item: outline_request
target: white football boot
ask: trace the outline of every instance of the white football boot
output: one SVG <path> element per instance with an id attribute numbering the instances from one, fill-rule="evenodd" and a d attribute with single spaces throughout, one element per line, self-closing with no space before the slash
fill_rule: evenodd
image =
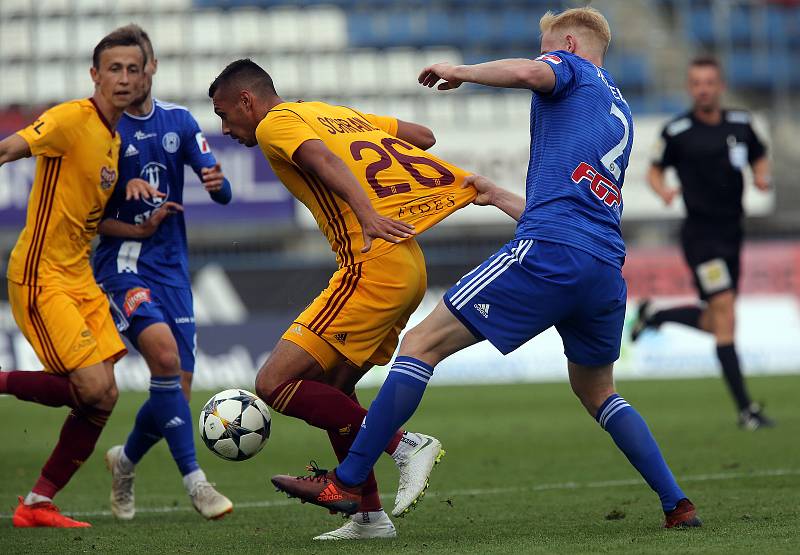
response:
<path id="1" fill-rule="evenodd" d="M 337 529 L 320 535 L 313 538 L 315 540 L 352 540 L 375 539 L 386 539 L 396 537 L 396 531 L 394 525 L 384 511 L 370 512 L 357 513 L 348 518 L 345 524 Z"/>
<path id="2" fill-rule="evenodd" d="M 212 484 L 203 480 L 193 484 L 189 492 L 190 499 L 195 509 L 205 518 L 211 520 L 219 519 L 233 511 L 233 505 L 230 500 L 215 489 Z"/>
<path id="3" fill-rule="evenodd" d="M 429 477 L 435 465 L 439 463 L 446 453 L 438 439 L 426 435 L 406 432 L 392 456 L 400 472 L 398 489 L 392 514 L 396 517 L 402 517 L 415 507 L 424 495 L 429 483 Z"/>
<path id="4" fill-rule="evenodd" d="M 110 497 L 111 509 L 112 513 L 117 519 L 124 520 L 130 520 L 134 518 L 135 513 L 134 484 L 135 472 L 124 472 L 120 467 L 120 460 L 123 450 L 123 445 L 117 445 L 110 448 L 105 455 L 105 463 L 112 476 L 112 485 Z"/>

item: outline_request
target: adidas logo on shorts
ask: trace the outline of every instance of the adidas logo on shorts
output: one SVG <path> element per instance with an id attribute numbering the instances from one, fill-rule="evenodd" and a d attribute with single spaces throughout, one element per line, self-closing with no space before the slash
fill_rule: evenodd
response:
<path id="1" fill-rule="evenodd" d="M 489 312 L 490 304 L 474 304 L 474 307 L 483 317 L 488 319 L 489 316 Z"/>
<path id="2" fill-rule="evenodd" d="M 347 337 L 347 333 L 338 333 L 334 335 L 334 337 L 337 341 L 343 345 L 345 344 Z"/>
<path id="3" fill-rule="evenodd" d="M 166 423 L 165 428 L 169 429 L 170 428 L 175 428 L 185 424 L 185 421 L 180 418 L 179 416 L 175 416 L 170 420 Z"/>

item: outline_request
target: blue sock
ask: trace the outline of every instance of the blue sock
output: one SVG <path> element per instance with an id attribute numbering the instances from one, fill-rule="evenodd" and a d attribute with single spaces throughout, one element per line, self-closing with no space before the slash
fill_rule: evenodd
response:
<path id="1" fill-rule="evenodd" d="M 138 412 L 133 429 L 127 439 L 124 449 L 125 454 L 132 463 L 137 464 L 150 448 L 158 442 L 163 437 L 160 430 L 154 420 L 151 409 L 150 401 L 149 399 L 143 403 Z"/>
<path id="2" fill-rule="evenodd" d="M 596 418 L 599 423 L 611 436 L 616 444 L 653 490 L 658 494 L 665 512 L 674 509 L 679 501 L 686 497 L 675 480 L 661 453 L 658 445 L 642 416 L 618 394 L 612 394 L 603 404 L 598 411 Z"/>
<path id="3" fill-rule="evenodd" d="M 345 485 L 356 485 L 365 481 L 369 473 L 392 437 L 413 414 L 420 403 L 428 382 L 433 373 L 433 367 L 412 357 L 398 356 L 377 396 L 370 406 L 368 413 L 345 460 L 336 468 L 336 475 Z"/>
<path id="4" fill-rule="evenodd" d="M 172 455 L 182 475 L 186 475 L 191 472 L 199 469 L 194 444 L 191 411 L 181 389 L 180 376 L 172 377 L 152 377 L 150 384 L 150 396 L 149 403 L 152 416 L 161 433 L 166 440 Z"/>

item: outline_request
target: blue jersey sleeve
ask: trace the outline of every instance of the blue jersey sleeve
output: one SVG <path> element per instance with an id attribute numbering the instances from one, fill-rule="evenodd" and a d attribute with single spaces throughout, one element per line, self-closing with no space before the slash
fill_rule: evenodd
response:
<path id="1" fill-rule="evenodd" d="M 549 65 L 555 74 L 556 80 L 554 89 L 549 93 L 542 95 L 551 98 L 562 98 L 567 96 L 575 90 L 580 83 L 580 79 L 581 73 L 574 55 L 564 51 L 555 51 L 555 52 L 544 54 L 536 58 L 535 61 L 543 62 Z"/>
<path id="2" fill-rule="evenodd" d="M 209 145 L 193 116 L 187 112 L 186 114 L 185 133 L 182 143 L 184 158 L 194 171 L 202 183 L 201 169 L 209 167 L 213 167 L 217 163 Z M 225 179 L 222 189 L 209 194 L 215 202 L 222 204 L 226 204 L 230 202 L 232 195 L 230 183 Z"/>
<path id="3" fill-rule="evenodd" d="M 192 115 L 186 112 L 186 121 L 184 125 L 184 135 L 181 142 L 184 159 L 192 168 L 197 175 L 201 177 L 201 169 L 205 167 L 212 167 L 217 163 L 209 145 L 200 129 L 198 124 Z"/>

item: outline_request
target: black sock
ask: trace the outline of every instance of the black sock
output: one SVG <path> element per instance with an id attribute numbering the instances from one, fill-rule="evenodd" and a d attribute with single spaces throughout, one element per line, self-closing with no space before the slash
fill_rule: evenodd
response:
<path id="1" fill-rule="evenodd" d="M 734 344 L 717 345 L 717 355 L 721 364 L 724 378 L 737 404 L 740 411 L 749 407 L 751 402 L 746 390 L 740 368 L 738 356 L 736 352 Z"/>
<path id="2" fill-rule="evenodd" d="M 650 318 L 648 323 L 653 326 L 657 327 L 666 322 L 673 322 L 700 329 L 700 317 L 702 313 L 702 309 L 697 306 L 683 306 L 659 311 Z"/>

